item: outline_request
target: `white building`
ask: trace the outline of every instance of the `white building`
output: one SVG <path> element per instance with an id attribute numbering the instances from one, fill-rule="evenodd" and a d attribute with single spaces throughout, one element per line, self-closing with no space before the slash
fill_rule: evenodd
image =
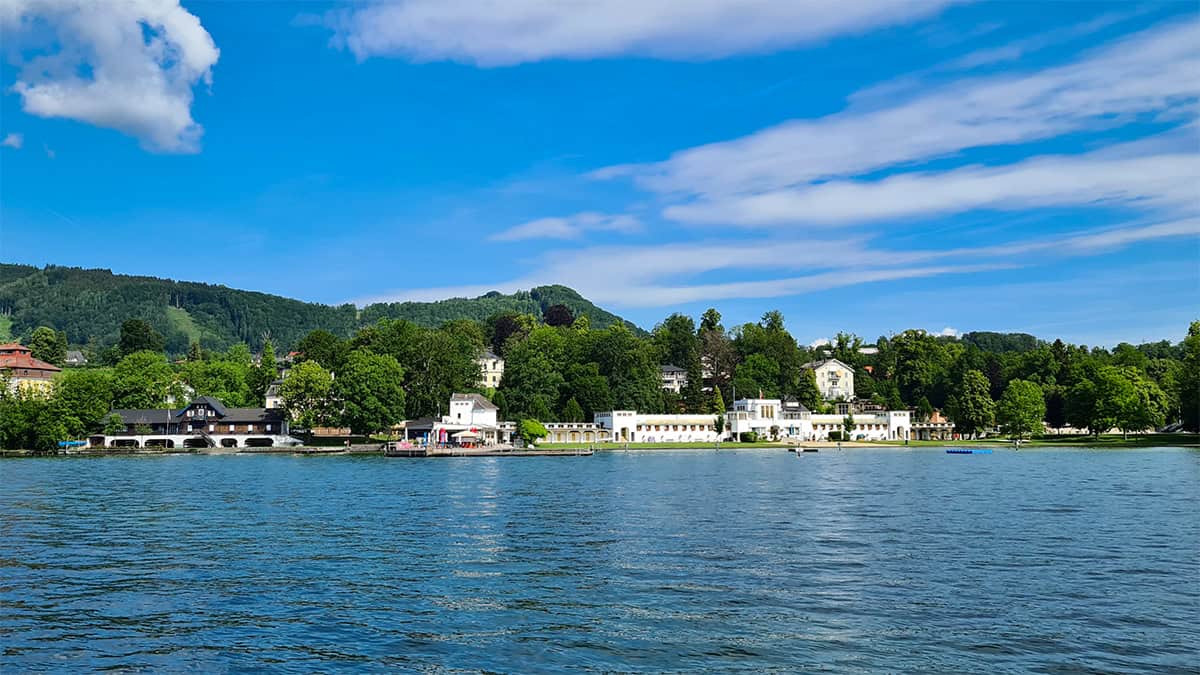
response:
<path id="1" fill-rule="evenodd" d="M 489 350 L 485 350 L 476 360 L 480 370 L 478 386 L 495 389 L 499 387 L 504 371 L 504 360 L 500 357 Z"/>
<path id="2" fill-rule="evenodd" d="M 633 443 L 694 442 L 717 442 L 722 436 L 716 429 L 716 416 L 709 414 L 644 414 L 633 411 L 610 411 L 596 413 L 594 417 L 596 425 L 608 432 L 612 441 Z"/>
<path id="3" fill-rule="evenodd" d="M 814 361 L 801 366 L 814 371 L 818 389 L 825 400 L 844 400 L 848 401 L 854 399 L 854 368 L 836 359 L 830 358 L 822 361 Z"/>
<path id="4" fill-rule="evenodd" d="M 679 394 L 686 385 L 688 380 L 686 370 L 677 366 L 669 364 L 660 365 L 661 388 Z"/>
<path id="5" fill-rule="evenodd" d="M 449 403 L 449 413 L 439 419 L 429 418 L 406 421 L 403 426 L 405 439 L 432 445 L 443 444 L 478 445 L 491 445 L 509 443 L 515 430 L 515 424 L 498 422 L 498 407 L 480 394 L 453 393 Z"/>
<path id="6" fill-rule="evenodd" d="M 743 432 L 755 432 L 760 438 L 779 439 L 786 438 L 803 441 L 828 440 L 831 431 L 844 431 L 846 415 L 813 413 L 797 402 L 774 399 L 738 399 L 726 414 L 726 428 L 732 438 L 737 439 Z M 863 413 L 853 416 L 854 428 L 849 435 L 851 440 L 906 440 L 912 436 L 912 425 L 910 412 L 906 410 Z"/>
<path id="7" fill-rule="evenodd" d="M 449 414 L 442 418 L 443 423 L 479 427 L 497 427 L 498 407 L 480 394 L 470 394 L 454 393 L 451 397 L 449 407 Z"/>

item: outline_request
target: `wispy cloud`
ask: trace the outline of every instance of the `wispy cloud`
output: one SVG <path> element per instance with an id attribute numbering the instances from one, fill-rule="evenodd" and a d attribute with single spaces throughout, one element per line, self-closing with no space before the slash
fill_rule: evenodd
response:
<path id="1" fill-rule="evenodd" d="M 868 237 L 801 241 L 765 240 L 643 246 L 606 246 L 554 251 L 535 262 L 536 272 L 496 284 L 401 290 L 356 301 L 360 304 L 381 301 L 423 301 L 454 297 L 472 297 L 494 290 L 510 292 L 548 283 L 568 284 L 593 300 L 617 307 L 657 307 L 704 300 L 781 297 L 881 281 L 976 273 L 1096 253 L 1151 240 L 1200 237 L 1200 218 L 1021 241 L 983 247 L 951 249 L 893 249 L 872 246 Z M 773 270 L 778 276 L 772 279 L 704 283 L 704 275 L 719 271 L 756 271 Z M 786 275 L 793 270 L 807 272 L 801 275 Z"/>
<path id="2" fill-rule="evenodd" d="M 626 214 L 611 215 L 592 212 L 584 212 L 565 217 L 548 217 L 525 222 L 498 233 L 489 238 L 495 241 L 514 241 L 534 239 L 577 239 L 587 231 L 630 233 L 637 232 L 642 228 L 642 224 L 636 217 Z"/>
<path id="3" fill-rule="evenodd" d="M 966 55 L 946 65 L 947 69 L 970 69 L 1000 63 L 1017 61 L 1031 54 L 1059 44 L 1087 36 L 1114 25 L 1141 13 L 1137 10 L 1125 13 L 1108 12 L 1083 23 L 1052 30 L 997 47 L 979 50 Z"/>
<path id="4" fill-rule="evenodd" d="M 926 18 L 938 14 L 952 0 L 825 0 L 801 2 L 794 0 L 525 0 L 503 3 L 502 7 L 486 0 L 447 2 L 443 0 L 409 0 L 405 2 L 378 2 L 329 15 L 328 22 L 335 31 L 334 44 L 350 49 L 360 60 L 375 56 L 397 56 L 417 61 L 455 61 L 487 67 L 504 66 L 549 59 L 578 59 L 631 55 L 673 59 L 707 59 L 749 52 L 764 52 Z"/>
<path id="5" fill-rule="evenodd" d="M 23 144 L 23 135 L 19 133 L 8 133 L 0 143 L 0 147 L 7 147 L 15 149 L 20 149 Z"/>
<path id="6" fill-rule="evenodd" d="M 211 71 L 220 53 L 197 17 L 172 0 L 102 3 L 54 0 L 9 0 L 0 5 L 0 27 L 9 42 L 18 44 L 27 52 L 49 52 L 24 61 L 13 89 L 21 98 L 25 112 L 39 117 L 72 119 L 120 131 L 140 139 L 147 149 L 168 152 L 197 152 L 202 129 L 191 117 L 192 87 L 200 82 L 211 84 Z M 38 26 L 50 26 L 56 39 L 46 43 Z"/>
<path id="7" fill-rule="evenodd" d="M 1187 119 L 1195 116 L 1200 89 L 1195 73 L 1200 69 L 1200 21 L 1193 20 L 1145 31 L 1072 64 L 1023 75 L 966 79 L 928 91 L 926 83 L 912 83 L 908 91 L 889 90 L 886 97 L 863 94 L 848 111 L 820 118 L 790 121 L 744 137 L 679 151 L 663 162 L 608 167 L 593 173 L 596 178 L 630 176 L 645 189 L 672 197 L 754 194 L 917 163 L 979 147 L 1028 143 L 1082 130 L 1103 129 L 1133 122 L 1142 114 Z"/>
<path id="8" fill-rule="evenodd" d="M 991 168 L 971 167 L 939 172 L 898 174 L 878 181 L 833 181 L 802 188 L 775 190 L 748 195 L 722 196 L 665 208 L 664 216 L 687 223 L 765 226 L 784 224 L 837 225 L 961 212 L 982 208 L 1004 210 L 1096 204 L 1162 209 L 1195 207 L 1200 176 L 1200 156 L 1188 152 L 1136 157 L 1110 157 L 1107 152 L 1073 156 L 1039 157 L 1012 165 Z"/>

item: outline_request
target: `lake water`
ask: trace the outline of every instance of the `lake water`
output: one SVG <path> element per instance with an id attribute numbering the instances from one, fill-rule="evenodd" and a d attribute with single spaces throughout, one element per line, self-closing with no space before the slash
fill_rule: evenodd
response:
<path id="1" fill-rule="evenodd" d="M 1199 672 L 1200 660 L 1200 452 L 1172 449 L 1125 451 L 1039 450 L 958 457 L 936 450 L 879 449 L 795 455 L 780 451 L 603 453 L 592 457 L 410 460 L 375 457 L 185 456 L 0 460 L 0 672 L 92 670 L 338 672 L 459 669 L 514 672 L 572 671 L 1087 672 Z"/>

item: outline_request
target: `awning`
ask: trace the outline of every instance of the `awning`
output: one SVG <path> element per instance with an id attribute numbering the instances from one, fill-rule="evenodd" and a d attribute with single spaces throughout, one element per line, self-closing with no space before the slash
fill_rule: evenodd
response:
<path id="1" fill-rule="evenodd" d="M 462 440 L 463 439 L 476 439 L 480 437 L 478 433 L 471 431 L 462 431 L 452 435 L 453 438 Z"/>

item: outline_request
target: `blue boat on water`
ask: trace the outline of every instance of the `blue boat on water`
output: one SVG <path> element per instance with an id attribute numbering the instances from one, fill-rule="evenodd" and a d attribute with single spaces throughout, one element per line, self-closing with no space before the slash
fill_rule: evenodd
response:
<path id="1" fill-rule="evenodd" d="M 992 449 L 947 449 L 946 454 L 992 454 Z"/>

